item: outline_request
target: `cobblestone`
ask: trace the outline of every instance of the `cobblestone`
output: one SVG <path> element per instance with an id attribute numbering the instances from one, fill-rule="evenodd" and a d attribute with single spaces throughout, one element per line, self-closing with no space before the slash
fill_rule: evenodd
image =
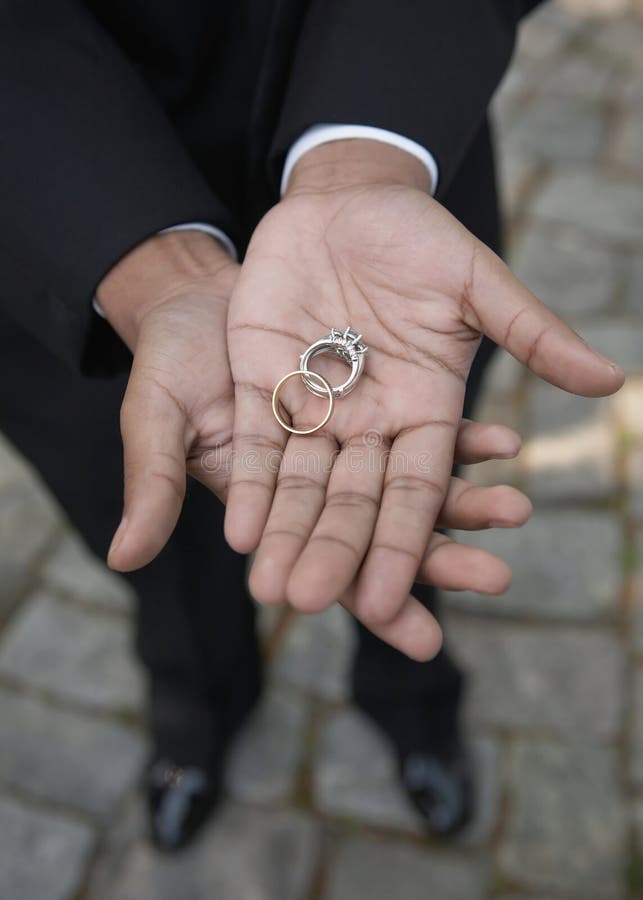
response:
<path id="1" fill-rule="evenodd" d="M 558 898 L 551 894 L 547 895 L 541 894 L 536 895 L 531 893 L 529 895 L 521 894 L 513 894 L 509 895 L 503 894 L 498 897 L 497 900 L 558 900 Z M 585 897 L 578 895 L 573 896 L 565 892 L 564 900 L 588 900 Z"/>
<path id="2" fill-rule="evenodd" d="M 634 832 L 635 849 L 639 857 L 643 858 L 643 801 L 639 798 L 634 801 L 631 816 L 631 822 Z"/>
<path id="3" fill-rule="evenodd" d="M 618 261 L 601 242 L 570 227 L 544 228 L 536 224 L 531 224 L 522 231 L 509 256 L 509 260 L 512 270 L 530 290 L 559 315 L 565 318 L 585 319 L 608 311 L 613 305 L 619 282 L 619 272 Z"/>
<path id="4" fill-rule="evenodd" d="M 541 89 L 549 95 L 574 97 L 586 102 L 593 102 L 610 99 L 619 82 L 615 78 L 616 68 L 613 60 L 601 55 L 587 53 L 582 49 L 569 52 L 556 67 L 543 70 L 541 74 Z"/>
<path id="5" fill-rule="evenodd" d="M 286 691 L 273 688 L 268 692 L 231 749 L 226 777 L 226 785 L 229 792 L 235 799 L 259 803 L 287 801 L 293 792 L 299 766 L 302 760 L 304 732 L 307 721 L 307 702 L 300 697 Z"/>
<path id="6" fill-rule="evenodd" d="M 381 840 L 364 838 L 350 838 L 342 841 L 330 871 L 329 884 L 324 900 L 356 900 L 363 897 L 372 900 L 417 900 L 421 896 L 434 900 L 481 900 L 485 896 L 489 876 L 486 865 L 482 862 L 464 857 Z"/>
<path id="7" fill-rule="evenodd" d="M 612 151 L 613 158 L 618 162 L 629 168 L 637 170 L 643 169 L 642 149 L 643 143 L 643 121 L 640 113 L 633 114 L 624 119 L 617 134 Z"/>
<path id="8" fill-rule="evenodd" d="M 621 99 L 626 104 L 640 104 L 643 100 L 643 73 L 629 73 L 623 80 L 621 87 Z"/>
<path id="9" fill-rule="evenodd" d="M 8 486 L 12 487 L 18 482 L 30 482 L 34 487 L 38 484 L 35 480 L 34 474 L 29 465 L 16 451 L 12 444 L 2 435 L 0 435 L 0 491 Z"/>
<path id="10" fill-rule="evenodd" d="M 118 723 L 58 708 L 33 697 L 0 689 L 0 781 L 44 801 L 75 808 L 86 814 L 106 819 L 119 799 L 133 787 L 144 759 L 145 744 L 141 735 Z"/>
<path id="11" fill-rule="evenodd" d="M 389 745 L 367 718 L 356 710 L 343 710 L 330 717 L 324 725 L 316 749 L 314 788 L 315 805 L 324 813 L 357 819 L 378 825 L 415 831 L 421 830 L 421 822 L 404 795 L 396 773 L 396 763 Z"/>
<path id="12" fill-rule="evenodd" d="M 516 145 L 528 158 L 562 161 L 578 160 L 582 161 L 596 158 L 604 145 L 607 133 L 605 117 L 600 107 L 590 105 L 585 98 L 581 100 L 571 97 L 543 95 L 521 104 L 520 110 L 512 120 L 507 133 L 507 140 L 510 145 Z"/>
<path id="13" fill-rule="evenodd" d="M 98 616 L 41 592 L 33 596 L 10 623 L 0 644 L 0 674 L 48 692 L 60 698 L 103 708 L 138 709 L 141 703 L 142 687 L 140 674 L 132 659 L 130 649 L 130 633 L 128 624 L 112 616 Z"/>
<path id="14" fill-rule="evenodd" d="M 494 354 L 485 373 L 485 395 L 493 398 L 505 400 L 509 396 L 513 395 L 523 380 L 524 368 L 514 357 L 502 348 L 498 348 Z"/>
<path id="15" fill-rule="evenodd" d="M 567 167 L 558 166 L 534 200 L 533 209 L 534 214 L 546 220 L 579 226 L 613 241 L 619 241 L 625 244 L 643 241 L 643 185 L 636 180 L 628 179 L 605 172 L 598 179 L 592 170 L 575 164 Z"/>
<path id="16" fill-rule="evenodd" d="M 578 329 L 583 337 L 593 348 L 619 364 L 628 375 L 640 373 L 643 368 L 643 322 L 639 319 L 632 319 L 595 321 Z"/>
<path id="17" fill-rule="evenodd" d="M 502 760 L 498 745 L 492 738 L 480 735 L 474 736 L 469 735 L 468 739 L 474 774 L 474 811 L 472 820 L 455 840 L 457 846 L 468 849 L 483 846 L 491 841 L 499 823 L 501 811 L 500 789 L 501 785 L 501 764 Z"/>
<path id="18" fill-rule="evenodd" d="M 41 580 L 49 588 L 64 595 L 68 595 L 84 602 L 111 609 L 126 612 L 130 612 L 134 597 L 133 592 L 125 580 L 109 570 L 103 562 L 93 557 L 75 534 L 68 534 L 47 561 L 41 572 Z"/>
<path id="19" fill-rule="evenodd" d="M 620 561 L 621 546 L 619 526 L 615 517 L 607 512 L 573 509 L 540 509 L 535 512 L 526 526 L 520 531 L 499 530 L 458 535 L 463 542 L 490 550 L 508 561 L 513 571 L 513 581 L 507 593 L 501 597 L 488 597 L 467 592 L 447 594 L 446 601 L 448 606 L 482 614 L 486 613 L 521 618 L 543 618 L 571 621 L 588 621 L 614 618 L 621 580 Z"/>
<path id="20" fill-rule="evenodd" d="M 639 71 L 643 70 L 643 56 L 640 51 L 643 41 L 643 23 L 639 17 L 616 17 L 613 21 L 609 19 L 602 23 L 600 28 L 592 29 L 589 44 L 598 50 L 601 54 L 610 59 L 621 69 Z"/>
<path id="21" fill-rule="evenodd" d="M 143 840 L 132 845 L 114 882 L 103 887 L 102 891 L 91 896 L 89 900 L 176 900 L 181 897 L 195 900 L 303 900 L 310 889 L 319 851 L 319 829 L 308 816 L 294 810 L 269 812 L 235 805 L 227 805 L 194 846 L 175 857 L 160 856 Z"/>
<path id="22" fill-rule="evenodd" d="M 534 379 L 527 402 L 526 417 L 530 438 L 524 442 L 521 458 L 527 493 L 534 500 L 558 501 L 605 500 L 617 489 L 617 439 L 612 407 L 609 401 L 584 398 L 565 393 L 541 381 Z"/>
<path id="23" fill-rule="evenodd" d="M 448 622 L 447 634 L 454 654 L 475 677 L 470 678 L 467 708 L 468 717 L 477 724 L 500 726 L 504 728 L 547 730 L 569 738 L 580 737 L 601 741 L 616 737 L 622 724 L 625 690 L 623 657 L 620 642 L 608 631 L 595 631 L 582 628 L 532 626 L 527 629 L 511 623 L 486 623 L 451 617 Z"/>
<path id="24" fill-rule="evenodd" d="M 35 577 L 35 565 L 50 541 L 59 522 L 57 511 L 34 482 L 20 478 L 12 484 L 6 485 L 0 494 L 0 570 L 2 574 L 0 581 L 0 619 L 6 614 L 23 591 L 28 587 Z"/>
<path id="25" fill-rule="evenodd" d="M 634 440 L 638 443 L 643 443 L 643 378 L 633 376 L 628 378 L 623 386 L 610 401 L 613 408 L 618 428 L 623 432 L 629 442 Z"/>
<path id="26" fill-rule="evenodd" d="M 312 615 L 299 615 L 290 628 L 283 646 L 271 669 L 271 675 L 277 683 L 287 684 L 328 700 L 341 700 L 346 698 L 347 686 L 347 672 L 354 639 L 353 625 L 344 609 L 337 605 L 320 614 Z"/>
<path id="27" fill-rule="evenodd" d="M 636 668 L 633 673 L 632 696 L 633 717 L 630 750 L 630 775 L 633 782 L 638 786 L 643 786 L 643 668 Z"/>
<path id="28" fill-rule="evenodd" d="M 528 23 L 523 25 L 519 31 L 517 46 L 517 51 L 521 59 L 530 58 L 537 62 L 549 58 L 563 47 L 569 39 L 569 32 L 573 29 L 575 24 L 574 20 L 564 14 L 555 16 L 539 10 Z"/>
<path id="29" fill-rule="evenodd" d="M 533 93 L 534 64 L 521 58 L 518 62 L 508 70 L 493 98 L 491 106 L 491 112 L 495 126 L 502 129 L 505 134 L 510 127 L 514 117 L 518 112 L 522 103 Z M 504 146 L 498 149 L 503 150 Z"/>
<path id="30" fill-rule="evenodd" d="M 643 523 L 643 447 L 636 447 L 629 452 L 628 457 L 625 462 L 625 482 L 627 510 L 631 519 L 639 523 Z"/>
<path id="31" fill-rule="evenodd" d="M 513 747 L 510 778 L 511 802 L 508 824 L 501 844 L 499 860 L 504 876 L 515 883 L 536 891 L 576 892 L 593 900 L 624 900 L 625 846 L 627 817 L 618 779 L 618 760 L 614 750 L 591 747 L 581 742 L 568 747 L 536 741 L 521 740 Z"/>
<path id="32" fill-rule="evenodd" d="M 0 832 L 2 836 L 0 843 L 0 896 L 9 900 L 73 900 L 93 845 L 93 835 L 90 829 L 83 824 L 58 814 L 28 808 L 6 797 L 0 797 Z"/>
<path id="33" fill-rule="evenodd" d="M 633 562 L 632 583 L 631 627 L 630 632 L 633 649 L 639 656 L 643 656 L 643 534 L 639 528 L 634 538 L 633 553 L 634 558 Z M 641 462 L 641 483 L 643 486 L 643 456 Z"/>
<path id="34" fill-rule="evenodd" d="M 643 255 L 637 255 L 632 258 L 625 291 L 624 302 L 624 306 L 626 311 L 636 315 L 643 315 Z"/>
<path id="35" fill-rule="evenodd" d="M 538 164 L 515 147 L 504 146 L 499 149 L 498 156 L 498 165 L 501 183 L 500 196 L 502 209 L 505 216 L 511 217 L 521 211 L 528 188 L 533 181 L 538 170 Z"/>

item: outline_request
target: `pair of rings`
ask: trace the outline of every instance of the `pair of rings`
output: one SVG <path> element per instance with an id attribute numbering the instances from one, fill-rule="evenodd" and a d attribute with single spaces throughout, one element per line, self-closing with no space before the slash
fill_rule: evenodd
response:
<path id="1" fill-rule="evenodd" d="M 301 356 L 299 368 L 285 375 L 278 383 L 273 391 L 272 406 L 274 416 L 282 427 L 293 434 L 311 434 L 321 429 L 329 420 L 333 412 L 335 400 L 344 397 L 354 389 L 364 369 L 367 346 L 361 342 L 362 335 L 347 327 L 343 332 L 333 327 L 329 334 L 310 345 Z M 297 429 L 285 420 L 280 410 L 280 394 L 286 383 L 299 375 L 306 388 L 317 397 L 328 397 L 328 408 L 322 421 L 309 429 Z M 324 377 L 308 368 L 310 361 L 321 354 L 335 354 L 352 369 L 345 382 L 333 388 Z"/>

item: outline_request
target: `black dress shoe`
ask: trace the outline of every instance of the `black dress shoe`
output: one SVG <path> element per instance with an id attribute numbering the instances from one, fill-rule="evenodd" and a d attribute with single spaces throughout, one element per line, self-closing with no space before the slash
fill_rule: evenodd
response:
<path id="1" fill-rule="evenodd" d="M 460 741 L 446 752 L 444 748 L 439 752 L 426 750 L 411 752 L 400 757 L 400 775 L 403 786 L 411 801 L 424 819 L 430 833 L 439 837 L 448 837 L 462 830 L 470 821 L 473 810 L 473 783 L 470 761 Z"/>
<path id="2" fill-rule="evenodd" d="M 473 781 L 470 762 L 462 739 L 458 721 L 459 694 L 437 700 L 388 697 L 384 698 L 362 692 L 354 692 L 353 698 L 357 706 L 363 710 L 389 739 L 397 756 L 401 782 L 412 803 L 424 819 L 428 832 L 437 837 L 448 837 L 463 829 L 471 819 L 473 808 Z"/>
<path id="3" fill-rule="evenodd" d="M 147 775 L 147 797 L 151 840 L 158 849 L 165 852 L 179 850 L 187 845 L 210 815 L 221 796 L 221 768 L 211 767 L 210 771 L 194 766 L 179 767 L 169 760 L 159 759 L 150 765 Z"/>
<path id="4" fill-rule="evenodd" d="M 228 686 L 217 694 L 204 697 L 192 696 L 176 683 L 152 679 L 151 704 L 151 728 L 155 743 L 155 754 L 148 768 L 145 788 L 148 810 L 150 839 L 159 850 L 172 851 L 184 848 L 196 835 L 221 799 L 225 758 L 232 739 L 248 717 L 260 698 L 263 682 L 259 659 L 250 661 L 241 678 L 231 677 Z"/>

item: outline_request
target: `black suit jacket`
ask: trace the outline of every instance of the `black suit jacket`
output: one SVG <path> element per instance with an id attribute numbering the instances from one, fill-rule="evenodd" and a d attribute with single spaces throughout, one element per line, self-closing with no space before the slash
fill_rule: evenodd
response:
<path id="1" fill-rule="evenodd" d="M 288 148 L 308 126 L 319 123 L 370 124 L 401 133 L 431 149 L 441 170 L 438 197 L 489 243 L 494 243 L 496 224 L 491 155 L 484 123 L 490 98 L 510 60 L 518 20 L 537 0 L 298 0 L 0 0 L 0 305 L 58 355 L 88 371 L 109 369 L 115 362 L 115 340 L 93 312 L 90 301 L 98 281 L 123 254 L 152 233 L 179 222 L 203 220 L 224 228 L 243 249 L 259 216 L 277 200 L 281 168 Z"/>

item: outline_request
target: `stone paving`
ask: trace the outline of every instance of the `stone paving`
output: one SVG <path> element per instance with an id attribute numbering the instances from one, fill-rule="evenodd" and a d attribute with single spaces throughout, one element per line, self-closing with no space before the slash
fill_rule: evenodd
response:
<path id="1" fill-rule="evenodd" d="M 86 554 L 30 471 L 5 444 L 0 445 L 0 893 L 3 900 L 446 900 L 635 900 L 643 897 L 643 481 L 643 22 L 633 15 L 589 22 L 548 6 L 523 28 L 516 60 L 494 104 L 502 146 L 501 165 L 512 265 L 529 286 L 595 345 L 623 365 L 632 378 L 615 399 L 594 401 L 565 396 L 526 374 L 508 356 L 496 359 L 480 418 L 506 421 L 521 430 L 526 442 L 519 461 L 478 467 L 477 480 L 501 477 L 526 488 L 537 504 L 533 519 L 524 531 L 472 534 L 468 540 L 503 553 L 515 569 L 513 585 L 502 599 L 455 594 L 447 599 L 447 634 L 454 652 L 472 673 L 466 715 L 478 770 L 478 814 L 467 833 L 449 846 L 429 842 L 397 786 L 389 746 L 346 701 L 346 668 L 353 644 L 350 624 L 339 607 L 319 617 L 291 617 L 270 640 L 269 687 L 260 708 L 236 743 L 227 775 L 227 800 L 198 845 L 174 859 L 159 858 L 145 842 L 137 781 L 147 750 L 141 718 L 142 677 L 130 655 L 131 596 L 121 581 Z"/>

